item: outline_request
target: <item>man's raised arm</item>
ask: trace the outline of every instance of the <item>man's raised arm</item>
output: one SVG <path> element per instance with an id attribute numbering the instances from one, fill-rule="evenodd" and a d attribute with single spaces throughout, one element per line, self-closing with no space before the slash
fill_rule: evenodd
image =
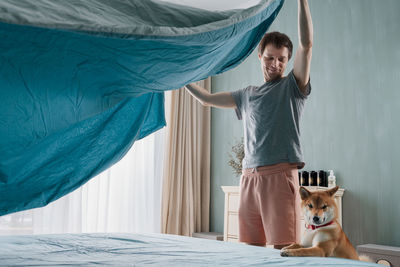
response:
<path id="1" fill-rule="evenodd" d="M 313 28 L 311 16 L 307 0 L 298 0 L 298 28 L 299 42 L 299 46 L 296 51 L 296 55 L 295 55 L 293 72 L 300 90 L 304 92 L 306 86 L 309 81 L 310 73 L 310 66 L 312 54 L 313 36 Z"/>
<path id="2" fill-rule="evenodd" d="M 205 106 L 209 106 L 221 108 L 236 108 L 236 104 L 232 95 L 230 92 L 225 92 L 215 93 L 213 94 L 207 91 L 207 90 L 196 84 L 192 83 L 193 84 L 186 85 L 185 87 L 187 91 L 203 105 Z"/>

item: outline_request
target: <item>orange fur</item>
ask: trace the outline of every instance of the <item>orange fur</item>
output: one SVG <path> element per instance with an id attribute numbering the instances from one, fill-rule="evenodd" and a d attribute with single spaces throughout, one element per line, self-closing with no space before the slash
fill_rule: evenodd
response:
<path id="1" fill-rule="evenodd" d="M 348 239 L 337 220 L 338 212 L 336 204 L 333 197 L 339 187 L 337 187 L 324 191 L 311 192 L 301 186 L 300 191 L 302 202 L 301 204 L 304 215 L 304 219 L 306 223 L 319 227 L 315 229 L 306 229 L 302 237 L 301 244 L 292 244 L 281 249 L 281 256 L 309 256 L 332 257 L 337 257 L 358 260 L 360 259 L 355 249 Z M 322 226 L 328 223 L 330 225 Z"/>

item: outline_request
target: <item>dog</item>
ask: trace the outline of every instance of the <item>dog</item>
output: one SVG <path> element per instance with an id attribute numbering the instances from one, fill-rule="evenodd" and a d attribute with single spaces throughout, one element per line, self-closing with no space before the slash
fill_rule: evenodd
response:
<path id="1" fill-rule="evenodd" d="M 369 257 L 363 256 L 359 257 L 355 249 L 342 229 L 337 220 L 338 216 L 338 210 L 334 199 L 334 195 L 338 189 L 337 186 L 331 189 L 323 191 L 310 192 L 304 187 L 300 187 L 301 205 L 303 212 L 305 224 L 305 231 L 302 237 L 301 244 L 294 243 L 282 249 L 280 254 L 285 257 L 292 256 L 300 257 L 305 256 L 336 257 L 357 260 L 370 261 Z"/>

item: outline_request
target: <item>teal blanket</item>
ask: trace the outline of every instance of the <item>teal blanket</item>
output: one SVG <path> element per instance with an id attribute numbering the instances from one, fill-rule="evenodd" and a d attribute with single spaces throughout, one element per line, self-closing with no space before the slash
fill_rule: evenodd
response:
<path id="1" fill-rule="evenodd" d="M 0 108 L 0 215 L 46 205 L 79 187 L 92 177 L 109 167 L 123 157 L 135 141 L 165 126 L 163 92 L 181 87 L 189 83 L 223 72 L 236 66 L 252 52 L 280 10 L 284 0 L 261 0 L 259 4 L 249 9 L 214 12 L 160 2 L 136 0 L 87 0 L 83 1 L 45 0 L 1 0 L 0 5 L 0 95 L 2 101 Z"/>

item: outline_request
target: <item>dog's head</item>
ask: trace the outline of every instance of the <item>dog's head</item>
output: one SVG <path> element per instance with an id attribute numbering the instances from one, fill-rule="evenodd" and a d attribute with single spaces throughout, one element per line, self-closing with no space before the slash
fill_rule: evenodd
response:
<path id="1" fill-rule="evenodd" d="M 329 222 L 338 217 L 338 212 L 336 204 L 333 196 L 338 191 L 338 186 L 328 190 L 311 192 L 304 187 L 300 187 L 300 194 L 302 201 L 301 205 L 303 210 L 304 219 L 307 224 L 318 226 Z"/>

